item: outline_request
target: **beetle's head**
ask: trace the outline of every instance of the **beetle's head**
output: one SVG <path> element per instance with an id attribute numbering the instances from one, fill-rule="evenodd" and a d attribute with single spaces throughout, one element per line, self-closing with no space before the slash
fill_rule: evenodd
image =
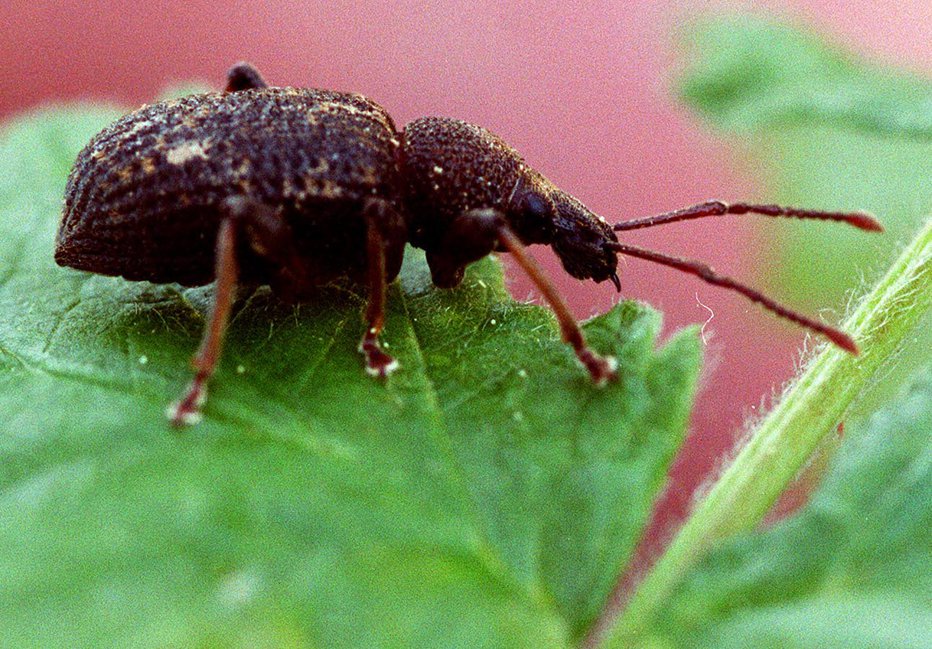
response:
<path id="1" fill-rule="evenodd" d="M 577 279 L 591 279 L 598 283 L 610 279 L 619 291 L 620 285 L 616 272 L 617 264 L 617 253 L 603 245 L 608 242 L 616 242 L 617 238 L 610 225 L 575 198 L 541 178 L 539 182 L 520 183 L 511 202 L 510 219 L 518 231 L 532 224 L 548 223 L 549 227 L 548 240 L 559 257 L 566 272 Z"/>

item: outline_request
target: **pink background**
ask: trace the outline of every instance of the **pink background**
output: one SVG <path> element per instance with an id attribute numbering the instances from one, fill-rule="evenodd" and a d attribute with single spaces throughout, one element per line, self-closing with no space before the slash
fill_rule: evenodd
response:
<path id="1" fill-rule="evenodd" d="M 611 221 L 668 210 L 710 198 L 759 199 L 767 196 L 752 162 L 703 129 L 673 98 L 670 81 L 680 61 L 671 36 L 698 10 L 757 7 L 810 24 L 855 52 L 927 72 L 932 60 L 932 1 L 908 0 L 880 4 L 869 0 L 772 0 L 755 3 L 682 1 L 500 2 L 360 2 L 153 0 L 144 2 L 4 0 L 1 9 L 0 70 L 0 119 L 45 102 L 75 99 L 109 99 L 131 106 L 153 98 L 169 83 L 199 79 L 218 87 L 230 63 L 250 59 L 275 85 L 304 85 L 361 91 L 385 105 L 399 124 L 429 113 L 464 118 L 488 127 L 516 146 L 531 164 Z M 690 503 L 690 493 L 731 445 L 735 431 L 761 401 L 790 376 L 803 333 L 733 296 L 672 271 L 633 260 L 621 264 L 623 295 L 649 301 L 665 313 L 667 331 L 708 318 L 707 304 L 716 315 L 707 328 L 706 367 L 688 444 L 673 471 L 674 486 L 665 499 L 663 519 L 681 516 Z M 629 235 L 626 240 L 665 251 L 698 257 L 751 284 L 772 260 L 763 244 L 770 224 L 728 222 L 698 222 Z M 579 284 L 560 272 L 550 250 L 535 251 L 553 271 L 580 317 L 606 309 L 617 297 L 610 285 Z M 513 292 L 520 298 L 532 293 L 529 283 L 511 268 Z"/>

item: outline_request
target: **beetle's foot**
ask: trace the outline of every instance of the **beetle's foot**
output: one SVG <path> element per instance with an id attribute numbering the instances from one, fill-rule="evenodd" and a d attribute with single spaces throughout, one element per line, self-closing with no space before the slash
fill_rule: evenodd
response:
<path id="1" fill-rule="evenodd" d="M 366 335 L 360 343 L 359 350 L 365 357 L 365 372 L 371 376 L 383 379 L 399 368 L 399 363 L 395 358 L 384 352 L 379 344 L 378 339 L 374 336 Z"/>
<path id="2" fill-rule="evenodd" d="M 613 381 L 617 379 L 617 370 L 618 364 L 616 359 L 611 356 L 601 356 L 590 349 L 586 348 L 577 353 L 579 360 L 588 371 L 594 384 L 598 387 L 602 387 L 609 381 Z"/>
<path id="3" fill-rule="evenodd" d="M 202 420 L 202 414 L 200 409 L 206 400 L 207 395 L 206 382 L 207 376 L 196 375 L 182 399 L 173 403 L 167 408 L 166 413 L 173 427 L 179 428 L 197 424 Z"/>

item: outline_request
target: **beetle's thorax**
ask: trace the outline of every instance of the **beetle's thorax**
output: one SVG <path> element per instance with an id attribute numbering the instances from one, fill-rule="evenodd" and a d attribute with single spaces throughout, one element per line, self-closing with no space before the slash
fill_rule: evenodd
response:
<path id="1" fill-rule="evenodd" d="M 486 129 L 456 119 L 429 117 L 413 121 L 405 128 L 399 163 L 406 211 L 410 219 L 410 242 L 428 252 L 428 260 L 441 255 L 448 259 L 455 254 L 456 242 L 450 240 L 450 232 L 458 231 L 453 222 L 470 211 L 492 208 L 499 212 L 523 243 L 552 245 L 567 271 L 576 278 L 602 281 L 613 276 L 616 265 L 615 253 L 605 250 L 602 243 L 617 240 L 610 227 L 575 198 L 557 188 L 541 174 L 529 166 L 517 152 L 500 138 Z"/>
<path id="2" fill-rule="evenodd" d="M 525 172 L 526 164 L 509 145 L 487 130 L 460 120 L 447 118 L 427 117 L 410 122 L 404 130 L 401 161 L 405 206 L 411 220 L 411 242 L 416 246 L 429 250 L 437 248 L 453 221 L 470 210 L 492 208 L 505 212 L 516 184 Z"/>

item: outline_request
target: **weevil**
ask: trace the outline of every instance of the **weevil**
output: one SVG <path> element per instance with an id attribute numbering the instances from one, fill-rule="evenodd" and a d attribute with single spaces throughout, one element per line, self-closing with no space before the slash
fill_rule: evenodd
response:
<path id="1" fill-rule="evenodd" d="M 555 313 L 562 335 L 597 386 L 616 377 L 616 361 L 589 348 L 564 299 L 525 249 L 532 244 L 551 245 L 568 275 L 581 280 L 611 281 L 619 292 L 618 254 L 645 259 L 691 273 L 712 284 L 728 288 L 856 353 L 855 343 L 846 333 L 793 311 L 696 261 L 673 257 L 619 242 L 616 232 L 711 216 L 749 214 L 842 221 L 864 230 L 881 231 L 880 223 L 865 212 L 832 212 L 743 203 L 708 202 L 659 215 L 611 225 L 529 166 L 515 150 L 487 129 L 456 119 L 436 117 L 417 118 L 399 131 L 385 109 L 363 95 L 325 90 L 269 86 L 255 68 L 243 62 L 230 69 L 224 92 L 203 93 L 141 107 L 103 130 L 80 152 L 67 182 L 62 218 L 56 239 L 55 260 L 62 266 L 135 280 L 196 286 L 216 282 L 211 313 L 194 361 L 194 377 L 180 399 L 168 408 L 173 425 L 196 423 L 218 360 L 237 284 L 266 284 L 285 301 L 301 301 L 319 286 L 342 276 L 369 288 L 360 348 L 368 374 L 386 378 L 399 364 L 381 346 L 387 285 L 398 276 L 406 243 L 424 250 L 434 285 L 449 289 L 461 283 L 467 265 L 493 252 L 510 252 Z"/>

